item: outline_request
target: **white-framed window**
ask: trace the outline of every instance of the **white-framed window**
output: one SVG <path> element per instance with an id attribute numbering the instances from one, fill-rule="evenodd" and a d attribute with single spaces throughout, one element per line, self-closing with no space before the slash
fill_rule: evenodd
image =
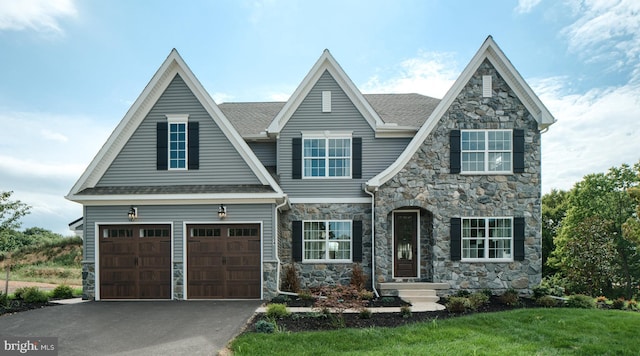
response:
<path id="1" fill-rule="evenodd" d="M 352 221 L 348 220 L 316 220 L 312 221 L 303 221 L 303 261 L 315 262 L 320 261 L 343 262 L 350 262 L 352 259 Z"/>
<path id="2" fill-rule="evenodd" d="M 485 217 L 479 218 L 476 217 L 472 218 L 462 218 L 462 261 L 482 261 L 489 260 L 493 261 L 498 260 L 509 261 L 513 261 L 513 218 L 509 217 Z"/>
<path id="3" fill-rule="evenodd" d="M 350 178 L 352 173 L 352 141 L 350 136 L 341 136 L 321 137 L 305 136 L 303 139 L 302 156 L 303 160 L 303 178 Z"/>
<path id="4" fill-rule="evenodd" d="M 512 130 L 461 130 L 461 173 L 512 173 L 513 150 L 512 137 Z"/>
<path id="5" fill-rule="evenodd" d="M 170 122 L 168 133 L 169 137 L 168 141 L 169 145 L 169 170 L 182 170 L 187 169 L 187 122 Z"/>

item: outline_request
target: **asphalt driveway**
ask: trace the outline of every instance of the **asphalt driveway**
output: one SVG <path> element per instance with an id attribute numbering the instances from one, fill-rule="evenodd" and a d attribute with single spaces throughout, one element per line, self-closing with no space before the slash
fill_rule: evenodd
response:
<path id="1" fill-rule="evenodd" d="M 0 317 L 0 336 L 58 337 L 60 355 L 215 355 L 227 344 L 230 339 L 237 335 L 261 302 L 257 301 L 133 301 L 129 302 L 93 302 L 49 307 Z"/>

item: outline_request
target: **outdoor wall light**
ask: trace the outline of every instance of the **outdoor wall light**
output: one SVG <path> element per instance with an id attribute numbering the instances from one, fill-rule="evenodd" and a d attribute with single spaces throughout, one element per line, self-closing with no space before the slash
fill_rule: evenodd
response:
<path id="1" fill-rule="evenodd" d="M 128 217 L 129 221 L 133 221 L 137 219 L 138 217 L 138 208 L 136 207 L 131 206 L 130 210 L 128 212 Z"/>
<path id="2" fill-rule="evenodd" d="M 221 220 L 222 219 L 226 218 L 227 212 L 226 206 L 225 206 L 222 204 L 220 204 L 218 211 L 218 216 Z"/>

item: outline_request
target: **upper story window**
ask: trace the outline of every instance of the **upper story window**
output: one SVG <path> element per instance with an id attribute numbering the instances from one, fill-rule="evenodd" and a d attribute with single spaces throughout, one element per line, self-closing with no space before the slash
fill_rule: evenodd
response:
<path id="1" fill-rule="evenodd" d="M 512 252 L 513 238 L 513 218 L 495 218 L 462 218 L 462 261 L 485 260 L 512 260 L 513 256 Z"/>
<path id="2" fill-rule="evenodd" d="M 303 226 L 303 261 L 336 261 L 347 262 L 351 261 L 352 249 L 352 221 L 304 221 Z"/>
<path id="3" fill-rule="evenodd" d="M 169 122 L 169 169 L 187 169 L 187 122 Z"/>
<path id="4" fill-rule="evenodd" d="M 351 137 L 303 137 L 303 178 L 331 177 L 338 177 L 351 178 L 352 153 L 351 150 L 352 145 L 351 141 Z"/>
<path id="5" fill-rule="evenodd" d="M 466 173 L 512 173 L 512 130 L 461 130 L 461 172 Z"/>

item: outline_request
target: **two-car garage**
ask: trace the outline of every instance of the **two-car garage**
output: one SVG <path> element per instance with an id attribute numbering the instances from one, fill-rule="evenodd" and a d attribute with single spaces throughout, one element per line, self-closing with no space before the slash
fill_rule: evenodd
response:
<path id="1" fill-rule="evenodd" d="M 261 277 L 261 233 L 260 224 L 187 224 L 186 229 L 186 273 L 184 286 L 187 299 L 260 299 Z M 172 224 L 126 224 L 122 225 L 99 225 L 99 283 L 100 299 L 172 299 Z"/>

